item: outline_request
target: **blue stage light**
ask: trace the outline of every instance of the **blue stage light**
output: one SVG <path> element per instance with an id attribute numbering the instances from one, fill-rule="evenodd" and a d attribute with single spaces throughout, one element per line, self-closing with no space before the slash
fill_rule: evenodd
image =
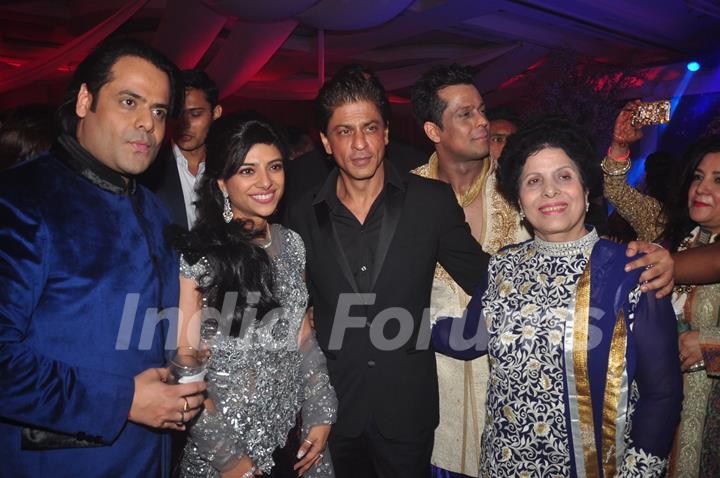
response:
<path id="1" fill-rule="evenodd" d="M 699 63 L 695 61 L 692 61 L 687 64 L 687 69 L 692 72 L 695 72 L 699 70 L 701 66 L 700 63 Z"/>

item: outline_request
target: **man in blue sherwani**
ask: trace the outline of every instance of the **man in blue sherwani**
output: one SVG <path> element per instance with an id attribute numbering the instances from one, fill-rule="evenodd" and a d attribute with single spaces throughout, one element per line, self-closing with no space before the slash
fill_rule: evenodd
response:
<path id="1" fill-rule="evenodd" d="M 169 429 L 181 430 L 198 412 L 203 399 L 204 382 L 170 386 L 163 353 L 175 344 L 175 324 L 155 312 L 178 304 L 178 274 L 176 258 L 163 239 L 163 227 L 170 221 L 156 198 L 132 179 L 152 163 L 164 134 L 166 118 L 175 111 L 179 91 L 175 65 L 143 43 L 126 40 L 102 45 L 79 65 L 58 115 L 62 132 L 50 152 L 0 174 L 0 476 L 144 477 L 169 475 Z"/>

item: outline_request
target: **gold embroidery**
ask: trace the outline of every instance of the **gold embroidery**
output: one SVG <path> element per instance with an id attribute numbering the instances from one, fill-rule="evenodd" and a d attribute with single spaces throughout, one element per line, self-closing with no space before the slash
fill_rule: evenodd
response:
<path id="1" fill-rule="evenodd" d="M 578 411 L 580 420 L 580 432 L 585 460 L 586 476 L 593 478 L 600 477 L 598 466 L 594 429 L 593 416 L 587 360 L 588 342 L 590 283 L 590 261 L 587 265 L 578 283 L 576 297 L 574 327 L 575 327 L 573 339 L 574 344 L 573 357 L 576 381 Z"/>
<path id="2" fill-rule="evenodd" d="M 603 438 L 602 452 L 604 476 L 609 477 L 615 476 L 616 470 L 615 446 L 616 440 L 616 422 L 620 398 L 623 372 L 625 367 L 625 359 L 627 336 L 624 314 L 622 308 L 618 314 L 611 341 L 603 406 L 603 428 L 602 432 Z M 625 432 L 620 429 L 620 433 Z"/>
<path id="3" fill-rule="evenodd" d="M 461 196 L 456 194 L 459 205 L 464 208 L 470 205 L 479 197 L 483 200 L 482 206 L 483 232 L 487 228 L 486 224 L 490 215 L 493 220 L 500 220 L 505 224 L 501 227 L 493 226 L 493 237 L 500 238 L 492 245 L 481 244 L 484 250 L 490 254 L 495 253 L 502 247 L 517 241 L 518 231 L 520 227 L 519 216 L 515 213 L 516 220 L 512 223 L 507 219 L 514 211 L 498 194 L 494 185 L 494 177 L 490 161 L 485 161 L 484 167 L 469 189 Z M 460 469 L 461 473 L 467 473 L 465 464 L 469 433 L 473 432 L 473 442 L 476 452 L 476 456 L 480 456 L 480 446 L 479 439 L 480 435 L 481 419 L 478 415 L 474 384 L 472 361 L 465 362 L 464 379 L 462 438 Z M 445 269 L 438 263 L 435 269 L 434 277 L 436 281 L 446 285 L 455 296 L 465 296 L 467 303 L 467 297 Z M 434 152 L 428 163 L 415 169 L 411 172 L 422 177 L 437 180 L 437 156 Z M 485 202 L 487 187 L 493 191 L 495 200 L 491 203 Z M 493 210 L 500 206 L 507 205 L 506 209 L 499 214 L 494 212 L 488 216 L 488 205 Z M 468 407 L 472 413 L 468 418 Z M 482 233 L 487 237 L 488 233 Z"/>
<path id="4" fill-rule="evenodd" d="M 465 192 L 461 194 L 455 191 L 456 198 L 460 206 L 464 208 L 470 205 L 478 196 L 482 192 L 485 180 L 490 170 L 490 161 L 484 161 L 483 166 L 479 174 L 473 181 L 469 188 Z M 436 151 L 431 156 L 427 165 L 426 173 L 428 178 L 435 179 L 439 179 L 438 170 L 438 159 Z"/>
<path id="5" fill-rule="evenodd" d="M 483 200 L 484 236 L 481 246 L 486 253 L 495 254 L 502 248 L 510 244 L 528 239 L 530 236 L 520 223 L 520 218 L 518 213 L 502 196 L 497 189 L 492 161 L 486 160 L 485 165 L 471 187 L 462 198 L 456 194 L 459 203 L 463 208 L 472 203 L 478 194 L 474 193 L 471 201 L 469 192 L 479 185 Z M 412 171 L 415 175 L 431 179 L 437 179 L 437 153 L 432 153 L 428 163 L 419 167 Z M 436 277 L 446 277 L 441 273 L 436 270 Z"/>
<path id="6" fill-rule="evenodd" d="M 612 175 L 604 173 L 604 196 L 616 207 L 618 212 L 632 227 L 637 234 L 638 239 L 650 242 L 657 239 L 665 227 L 666 218 L 662 211 L 662 205 L 655 199 L 641 193 L 628 184 L 626 174 L 618 175 Z M 627 164 L 619 161 L 608 161 L 605 168 L 612 173 L 616 174 Z"/>
<path id="7" fill-rule="evenodd" d="M 485 210 L 489 212 L 489 220 L 490 224 L 489 231 L 485 233 L 485 238 L 483 248 L 488 254 L 494 254 L 500 249 L 520 239 L 525 239 L 530 237 L 526 234 L 519 235 L 524 237 L 517 237 L 520 231 L 524 232 L 520 223 L 520 218 L 518 213 L 502 196 L 497 189 L 494 174 L 489 174 L 485 183 L 486 192 L 485 197 L 487 202 Z"/>

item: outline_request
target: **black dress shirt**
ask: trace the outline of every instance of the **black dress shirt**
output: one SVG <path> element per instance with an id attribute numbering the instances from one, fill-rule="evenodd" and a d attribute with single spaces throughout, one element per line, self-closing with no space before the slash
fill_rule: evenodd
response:
<path id="1" fill-rule="evenodd" d="M 399 174 L 395 168 L 385 167 L 385 180 L 383 188 L 373 203 L 364 222 L 360 222 L 355 216 L 339 199 L 336 192 L 337 178 L 337 173 L 332 174 L 319 193 L 317 198 L 326 202 L 330 212 L 330 219 L 333 224 L 335 233 L 358 287 L 358 292 L 364 293 L 372 291 L 372 279 L 374 275 L 376 264 L 376 259 L 380 233 L 385 212 L 385 202 L 387 188 L 396 188 L 402 191 L 405 187 Z"/>

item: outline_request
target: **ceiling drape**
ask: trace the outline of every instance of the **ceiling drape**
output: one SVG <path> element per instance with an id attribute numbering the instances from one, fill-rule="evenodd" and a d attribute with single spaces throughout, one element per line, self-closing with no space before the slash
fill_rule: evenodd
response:
<path id="1" fill-rule="evenodd" d="M 6 72 L 0 78 L 0 92 L 22 87 L 46 77 L 60 67 L 70 64 L 80 62 L 90 51 L 130 18 L 148 2 L 148 0 L 135 0 L 129 2 L 108 18 L 85 33 L 75 38 L 58 49 L 51 49 L 39 58 L 12 71 Z"/>

